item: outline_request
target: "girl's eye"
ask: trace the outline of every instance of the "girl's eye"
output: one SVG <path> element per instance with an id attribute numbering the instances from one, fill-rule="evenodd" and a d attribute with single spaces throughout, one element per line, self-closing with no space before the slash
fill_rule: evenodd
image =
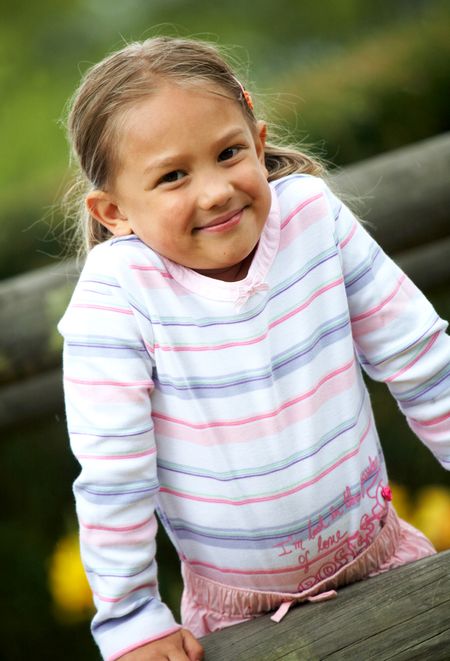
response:
<path id="1" fill-rule="evenodd" d="M 177 171 L 172 171 L 167 173 L 160 178 L 159 183 L 172 183 L 176 182 L 180 180 L 185 176 L 184 172 L 180 170 L 175 170 Z"/>
<path id="2" fill-rule="evenodd" d="M 227 148 L 220 153 L 218 161 L 225 161 L 230 159 L 234 157 L 240 152 L 241 148 L 237 146 L 233 147 L 231 147 Z"/>

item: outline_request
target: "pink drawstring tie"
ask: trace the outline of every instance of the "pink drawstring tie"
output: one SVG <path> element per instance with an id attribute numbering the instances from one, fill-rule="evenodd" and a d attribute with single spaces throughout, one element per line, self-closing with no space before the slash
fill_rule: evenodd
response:
<path id="1" fill-rule="evenodd" d="M 276 612 L 269 618 L 278 624 L 282 620 L 289 610 L 292 605 L 296 602 L 296 599 L 292 599 L 294 600 L 284 602 L 280 605 Z M 307 597 L 305 601 L 312 602 L 312 603 L 326 601 L 337 597 L 337 592 L 334 590 L 330 590 L 318 594 L 313 596 Z"/>

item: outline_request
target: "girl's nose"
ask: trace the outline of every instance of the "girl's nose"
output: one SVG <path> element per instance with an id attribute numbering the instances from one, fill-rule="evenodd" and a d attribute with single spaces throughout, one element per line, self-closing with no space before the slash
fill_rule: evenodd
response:
<path id="1" fill-rule="evenodd" d="M 222 207 L 226 205 L 233 195 L 233 186 L 224 173 L 220 173 L 219 175 L 212 175 L 210 174 L 204 177 L 202 186 L 198 196 L 198 204 L 200 208 L 207 210 L 216 207 Z"/>

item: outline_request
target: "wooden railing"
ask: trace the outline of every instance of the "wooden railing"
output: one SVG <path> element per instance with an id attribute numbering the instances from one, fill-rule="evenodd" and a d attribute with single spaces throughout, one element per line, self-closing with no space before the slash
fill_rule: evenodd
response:
<path id="1" fill-rule="evenodd" d="M 450 284 L 450 134 L 445 134 L 409 147 L 382 155 L 346 168 L 329 176 L 331 185 L 356 211 L 367 223 L 368 228 L 386 251 L 392 255 L 421 288 L 428 290 L 437 285 Z M 55 327 L 66 306 L 80 270 L 72 260 L 58 264 L 3 281 L 0 285 L 0 428 L 59 413 L 63 407 L 61 380 L 61 340 Z"/>
<path id="2" fill-rule="evenodd" d="M 313 604 L 303 604 L 291 609 L 280 623 L 274 624 L 268 615 L 212 633 L 201 640 L 205 650 L 205 661 L 317 661 L 326 659 L 336 661 L 395 661 L 448 661 L 450 657 L 450 550 L 340 589 L 334 600 Z"/>

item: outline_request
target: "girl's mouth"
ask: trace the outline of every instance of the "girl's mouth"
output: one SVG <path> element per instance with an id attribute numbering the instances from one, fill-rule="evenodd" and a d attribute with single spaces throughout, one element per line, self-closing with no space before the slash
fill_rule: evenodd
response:
<path id="1" fill-rule="evenodd" d="M 198 231 L 212 233 L 218 233 L 226 231 L 231 229 L 239 223 L 242 217 L 244 209 L 242 207 L 241 209 L 230 212 L 214 219 L 204 226 L 196 228 Z"/>

